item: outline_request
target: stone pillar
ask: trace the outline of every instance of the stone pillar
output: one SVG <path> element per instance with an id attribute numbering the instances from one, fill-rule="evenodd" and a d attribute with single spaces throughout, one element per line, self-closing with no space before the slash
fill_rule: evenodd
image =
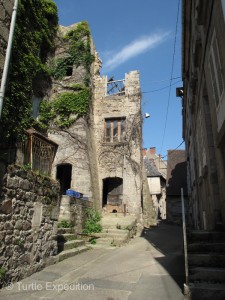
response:
<path id="1" fill-rule="evenodd" d="M 60 210 L 59 215 L 59 221 L 65 220 L 67 221 L 71 221 L 70 203 L 70 196 L 64 195 L 61 198 Z"/>

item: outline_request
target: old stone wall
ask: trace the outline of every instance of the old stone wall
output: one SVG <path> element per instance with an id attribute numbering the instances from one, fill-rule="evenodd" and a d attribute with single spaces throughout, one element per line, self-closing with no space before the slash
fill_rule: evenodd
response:
<path id="1" fill-rule="evenodd" d="M 1 27 L 0 34 L 0 46 L 1 44 L 0 51 L 0 80 L 2 77 L 2 73 L 4 65 L 6 48 L 7 48 L 7 44 L 9 33 L 10 24 L 11 20 L 12 10 L 14 1 L 12 0 L 0 0 L 0 29 Z"/>
<path id="2" fill-rule="evenodd" d="M 62 221 L 68 221 L 72 226 L 74 230 L 74 233 L 77 234 L 82 233 L 86 219 L 86 209 L 93 206 L 93 202 L 86 200 L 80 199 L 66 195 L 63 195 L 61 199 L 60 209 L 59 218 L 59 224 L 61 220 Z"/>
<path id="3" fill-rule="evenodd" d="M 73 198 L 71 200 L 70 198 L 70 203 L 71 219 L 72 223 L 74 226 L 74 230 L 75 234 L 79 234 L 82 233 L 86 219 L 86 212 L 87 208 L 93 207 L 92 206 L 93 203 L 90 201 Z"/>
<path id="4" fill-rule="evenodd" d="M 0 256 L 0 268 L 3 274 L 0 283 L 0 285 L 4 285 L 10 282 L 14 282 L 28 276 L 33 273 L 38 271 L 47 265 L 51 263 L 58 251 L 56 237 L 59 206 L 59 186 L 57 182 L 45 177 L 36 174 L 30 171 L 26 171 L 18 166 L 9 166 L 6 174 L 4 178 L 3 188 L 3 192 L 0 199 Z"/>

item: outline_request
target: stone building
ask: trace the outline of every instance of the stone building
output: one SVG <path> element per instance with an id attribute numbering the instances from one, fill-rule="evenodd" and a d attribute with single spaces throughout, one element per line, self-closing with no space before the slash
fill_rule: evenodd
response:
<path id="1" fill-rule="evenodd" d="M 120 81 L 110 81 L 105 77 L 96 78 L 95 83 L 93 106 L 93 118 L 94 124 L 96 150 L 98 165 L 99 185 L 101 206 L 105 208 L 108 212 L 116 211 L 121 212 L 125 210 L 130 213 L 141 213 L 142 181 L 142 158 L 141 154 L 142 136 L 141 96 L 140 92 L 139 71 L 134 71 L 125 75 L 125 80 L 123 80 L 121 89 L 116 88 Z M 113 86 L 116 89 L 111 93 Z"/>
<path id="2" fill-rule="evenodd" d="M 156 148 L 154 147 L 150 147 L 149 149 L 145 149 L 145 154 L 147 158 L 154 161 L 154 164 L 159 172 L 162 174 L 165 179 L 166 179 L 167 175 L 167 161 L 161 155 L 156 153 Z"/>
<path id="3" fill-rule="evenodd" d="M 225 0 L 193 0 L 191 1 L 183 1 L 183 39 L 182 62 L 183 82 L 184 84 L 182 102 L 183 106 L 183 135 L 186 145 L 186 150 L 188 177 L 188 185 L 189 203 L 191 219 L 190 221 L 194 228 L 199 228 L 209 230 L 225 224 L 225 159 L 224 155 L 225 143 L 225 75 L 224 71 L 225 55 L 224 49 L 225 47 Z"/>
<path id="4" fill-rule="evenodd" d="M 62 194 L 65 194 L 66 190 L 71 189 L 77 191 L 92 200 L 97 208 L 106 212 L 128 213 L 142 215 L 144 204 L 142 172 L 142 157 L 141 153 L 142 135 L 141 94 L 140 88 L 139 71 L 133 71 L 125 75 L 125 79 L 117 80 L 109 79 L 105 76 L 100 76 L 101 63 L 92 41 L 90 41 L 92 54 L 95 58 L 90 70 L 91 74 L 92 97 L 89 106 L 88 116 L 79 117 L 72 125 L 65 129 L 54 129 L 50 128 L 48 136 L 59 145 L 54 162 L 52 176 L 60 181 Z M 54 101 L 58 96 L 71 90 L 73 85 L 85 85 L 85 69 L 73 64 L 67 74 L 61 80 L 53 80 L 53 86 L 50 92 L 50 101 Z M 59 37 L 59 44 L 56 53 L 56 58 L 65 57 L 70 45 L 65 43 L 65 36 L 77 27 L 77 23 L 68 27 L 61 27 Z"/>
<path id="5" fill-rule="evenodd" d="M 166 180 L 164 176 L 158 171 L 154 163 L 154 160 L 150 159 L 148 159 L 145 155 L 144 160 L 144 165 L 146 170 L 148 183 L 149 188 L 153 203 L 153 204 L 157 219 L 166 219 Z"/>

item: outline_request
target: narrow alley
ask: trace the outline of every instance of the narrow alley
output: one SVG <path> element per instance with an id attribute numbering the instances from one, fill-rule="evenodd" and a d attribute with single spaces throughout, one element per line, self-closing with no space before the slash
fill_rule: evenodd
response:
<path id="1" fill-rule="evenodd" d="M 154 300 L 158 299 L 163 300 L 174 300 L 183 299 L 182 289 L 184 281 L 184 267 L 182 251 L 182 229 L 181 227 L 161 222 L 157 227 L 145 230 L 142 236 L 132 239 L 130 243 L 120 248 L 111 247 L 107 248 L 100 248 L 96 247 L 86 252 L 46 268 L 40 272 L 34 274 L 20 282 L 15 283 L 1 290 L 0 295 L 1 300 L 51 299 L 102 300 Z"/>

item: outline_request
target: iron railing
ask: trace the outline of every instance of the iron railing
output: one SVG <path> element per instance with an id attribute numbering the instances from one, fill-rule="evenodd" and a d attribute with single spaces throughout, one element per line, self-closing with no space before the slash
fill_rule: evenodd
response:
<path id="1" fill-rule="evenodd" d="M 18 144 L 17 159 L 17 163 L 24 165 L 29 165 L 32 170 L 38 171 L 46 175 L 50 175 L 52 167 L 52 165 L 58 146 L 57 144 L 33 129 L 26 130 L 27 138 L 23 141 Z"/>

